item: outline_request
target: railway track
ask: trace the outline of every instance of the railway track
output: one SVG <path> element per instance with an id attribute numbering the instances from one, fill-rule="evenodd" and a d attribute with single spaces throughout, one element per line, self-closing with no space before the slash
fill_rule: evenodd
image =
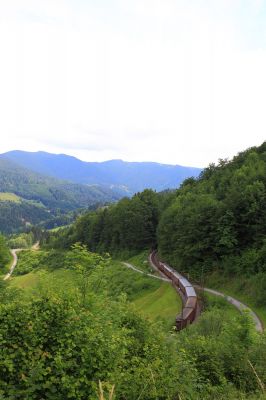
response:
<path id="1" fill-rule="evenodd" d="M 151 277 L 165 281 L 171 282 L 180 296 L 182 300 L 183 304 L 183 308 L 182 313 L 177 316 L 177 326 L 179 320 L 179 328 L 182 329 L 187 325 L 182 321 L 186 315 L 184 315 L 184 310 L 188 298 L 180 288 L 173 280 L 169 278 L 169 271 L 175 275 L 179 279 L 185 279 L 182 275 L 173 270 L 172 268 L 156 259 L 154 252 L 149 255 L 149 261 L 152 268 L 158 272 L 160 276 L 155 276 L 151 274 L 148 274 L 138 269 L 132 265 L 128 263 L 123 263 L 123 264 L 139 273 L 141 273 Z M 242 313 L 246 311 L 253 321 L 255 326 L 255 329 L 259 332 L 263 332 L 264 328 L 262 323 L 260 319 L 254 311 L 249 307 L 243 303 L 238 300 L 219 291 L 208 288 L 202 288 L 198 286 L 194 286 L 198 290 L 203 290 L 216 296 L 222 297 L 231 304 L 236 307 L 238 311 Z M 196 303 L 196 307 L 195 312 L 194 319 L 189 321 L 189 324 L 193 322 L 197 319 L 200 314 L 200 309 L 198 300 Z M 167 269 L 162 270 L 162 268 L 159 268 L 160 264 L 165 266 Z M 186 280 L 188 285 L 189 284 L 191 288 L 193 286 Z"/>

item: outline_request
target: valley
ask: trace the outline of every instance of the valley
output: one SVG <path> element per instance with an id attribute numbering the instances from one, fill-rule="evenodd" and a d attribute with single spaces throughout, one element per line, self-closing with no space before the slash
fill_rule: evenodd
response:
<path id="1" fill-rule="evenodd" d="M 46 229 L 40 224 L 28 226 L 24 231 L 0 236 L 0 261 L 2 276 L 0 288 L 0 317 L 3 322 L 0 328 L 0 336 L 4 344 L 0 353 L 0 363 L 4 372 L 0 377 L 0 394 L 5 397 L 15 396 L 35 399 L 98 398 L 99 381 L 106 394 L 111 386 L 117 399 L 134 399 L 136 394 L 144 399 L 225 400 L 261 400 L 265 397 L 264 384 L 266 377 L 265 351 L 266 337 L 260 326 L 255 327 L 249 311 L 240 313 L 233 303 L 242 308 L 234 299 L 246 304 L 257 314 L 265 327 L 265 253 L 266 221 L 265 206 L 266 148 L 264 142 L 260 147 L 251 149 L 239 154 L 231 161 L 222 161 L 205 169 L 199 178 L 187 178 L 177 190 L 158 192 L 148 189 L 104 206 L 96 206 L 76 214 L 76 218 L 60 228 Z M 152 269 L 147 257 L 153 249 L 158 251 L 160 263 L 171 265 L 173 273 L 182 273 L 196 287 L 201 313 L 192 324 L 178 332 L 175 327 L 177 314 L 183 318 L 181 298 L 167 277 Z M 34 172 L 25 172 L 24 180 L 13 193 L 10 189 L 11 177 L 4 181 L 6 192 L 0 197 L 2 204 L 11 203 L 18 206 L 28 201 L 41 201 L 34 190 L 40 191 L 40 186 L 33 184 L 33 194 L 25 196 L 36 176 Z M 61 195 L 55 200 L 62 204 L 62 211 L 75 212 L 67 190 L 65 201 Z M 47 211 L 52 191 L 44 189 L 41 205 L 34 206 Z M 42 185 L 58 184 L 63 192 L 66 184 L 37 176 Z M 24 170 L 12 165 L 12 175 L 23 181 Z M 24 249 L 17 252 L 13 251 L 14 263 L 10 260 L 9 248 Z"/>

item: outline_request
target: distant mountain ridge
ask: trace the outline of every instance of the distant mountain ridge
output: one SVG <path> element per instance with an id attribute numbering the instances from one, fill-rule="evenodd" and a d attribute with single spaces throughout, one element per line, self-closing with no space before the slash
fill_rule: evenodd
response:
<path id="1" fill-rule="evenodd" d="M 0 232 L 9 233 L 21 228 L 22 229 L 29 225 L 42 223 L 57 218 L 57 223 L 62 225 L 62 222 L 68 221 L 67 214 L 81 208 L 93 207 L 97 204 L 105 204 L 117 200 L 122 197 L 121 193 L 106 187 L 98 185 L 92 186 L 88 186 L 61 180 L 35 172 L 16 163 L 4 156 L 0 156 Z"/>
<path id="2" fill-rule="evenodd" d="M 2 154 L 1 157 L 6 157 L 16 163 L 33 171 L 53 177 L 81 184 L 92 185 L 101 185 L 119 188 L 126 193 L 131 194 L 149 188 L 159 191 L 167 189 L 177 188 L 181 184 L 183 180 L 189 177 L 196 177 L 201 173 L 201 168 L 187 167 L 176 165 L 161 164 L 153 162 L 127 162 L 120 160 L 113 160 L 102 162 L 84 162 L 72 156 L 61 154 L 58 155 L 45 152 L 28 152 L 16 150 Z"/>

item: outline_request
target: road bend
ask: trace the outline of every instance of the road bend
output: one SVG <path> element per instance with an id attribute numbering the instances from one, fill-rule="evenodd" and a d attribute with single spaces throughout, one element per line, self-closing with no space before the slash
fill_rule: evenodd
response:
<path id="1" fill-rule="evenodd" d="M 256 330 L 259 332 L 263 332 L 264 328 L 262 323 L 260 319 L 254 311 L 249 307 L 243 303 L 238 300 L 219 291 L 207 288 L 204 288 L 204 291 L 209 293 L 223 298 L 226 300 L 235 307 L 242 313 L 246 311 L 253 321 L 255 325 Z"/>
<path id="2" fill-rule="evenodd" d="M 11 249 L 10 251 L 12 255 L 13 259 L 12 264 L 8 273 L 4 276 L 3 280 L 8 280 L 11 276 L 17 264 L 18 260 L 17 253 L 21 251 L 26 250 L 24 249 L 18 248 L 20 249 Z M 30 248 L 35 251 L 39 250 L 39 241 L 38 241 Z"/>

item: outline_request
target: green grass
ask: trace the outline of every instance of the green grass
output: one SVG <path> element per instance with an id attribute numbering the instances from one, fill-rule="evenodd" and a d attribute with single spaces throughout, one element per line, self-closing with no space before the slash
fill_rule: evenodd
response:
<path id="1" fill-rule="evenodd" d="M 21 289 L 25 289 L 27 292 L 28 290 L 30 291 L 36 287 L 40 280 L 40 276 L 41 276 L 39 271 L 35 271 L 37 272 L 31 272 L 27 274 L 19 276 L 13 276 L 11 277 L 9 282 L 11 287 L 16 287 Z"/>
<path id="2" fill-rule="evenodd" d="M 20 197 L 12 193 L 4 192 L 0 192 L 0 201 L 7 201 L 11 202 L 20 203 L 21 201 Z"/>
<path id="3" fill-rule="evenodd" d="M 10 281 L 10 287 L 21 289 L 23 290 L 26 297 L 29 297 L 43 293 L 49 290 L 50 292 L 57 291 L 67 292 L 67 291 L 75 289 L 77 286 L 77 277 L 75 272 L 70 270 L 60 269 L 52 271 L 46 271 L 42 269 L 37 270 L 24 275 L 11 277 Z"/>
<path id="4" fill-rule="evenodd" d="M 149 252 L 150 251 L 146 250 L 126 260 L 126 262 L 127 262 L 133 265 L 144 272 L 148 273 L 152 273 L 156 274 L 155 270 L 151 267 L 148 260 Z"/>
<path id="5" fill-rule="evenodd" d="M 155 290 L 149 291 L 143 294 L 143 293 L 136 299 L 133 302 L 137 310 L 147 317 L 153 320 L 162 320 L 167 328 L 171 328 L 175 323 L 175 318 L 177 314 L 181 312 L 182 306 L 182 302 L 180 297 L 172 286 L 172 285 L 166 282 L 161 282 L 159 288 Z"/>
<path id="6" fill-rule="evenodd" d="M 217 274 L 214 274 L 208 278 L 206 282 L 206 286 L 210 288 L 216 289 L 227 295 L 234 297 L 245 304 L 249 307 L 257 314 L 266 329 L 266 307 L 258 307 L 255 303 L 253 299 L 246 293 L 241 290 L 241 283 L 240 278 L 233 278 L 227 279 L 224 277 L 217 276 Z"/>
<path id="7" fill-rule="evenodd" d="M 182 300 L 171 284 L 154 279 L 155 283 L 157 287 L 143 292 L 139 293 L 137 297 L 133 299 L 133 303 L 137 309 L 140 312 L 147 317 L 153 320 L 162 320 L 166 328 L 169 329 L 175 324 L 175 319 L 182 309 Z M 148 249 L 128 259 L 126 261 L 144 272 L 157 274 L 149 264 L 148 257 L 149 253 Z M 153 279 L 152 277 L 146 277 L 146 279 Z"/>

